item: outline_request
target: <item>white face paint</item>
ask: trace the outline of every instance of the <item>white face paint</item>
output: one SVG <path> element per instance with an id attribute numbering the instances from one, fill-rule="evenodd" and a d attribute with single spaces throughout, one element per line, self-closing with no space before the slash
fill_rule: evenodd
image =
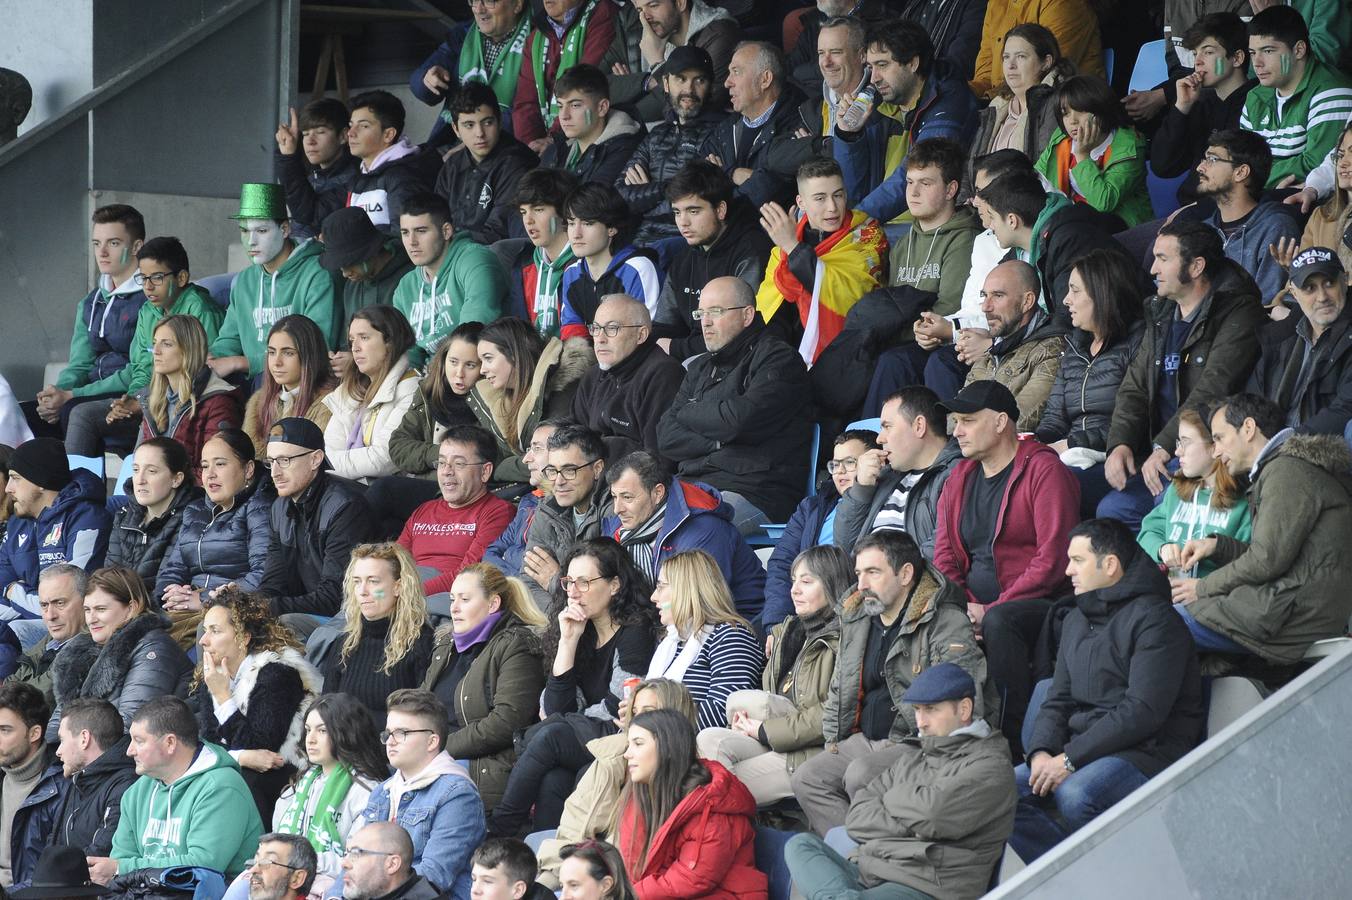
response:
<path id="1" fill-rule="evenodd" d="M 241 221 L 240 230 L 242 243 L 251 261 L 260 264 L 266 264 L 278 256 L 283 251 L 286 232 L 283 226 L 270 219 L 249 219 Z"/>

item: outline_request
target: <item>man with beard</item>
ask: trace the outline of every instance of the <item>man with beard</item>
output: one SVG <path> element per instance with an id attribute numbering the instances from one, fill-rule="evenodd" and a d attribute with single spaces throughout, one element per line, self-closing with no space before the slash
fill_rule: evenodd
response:
<path id="1" fill-rule="evenodd" d="M 49 839 L 63 803 L 67 785 L 63 777 L 61 764 L 55 757 L 55 748 L 43 741 L 50 710 L 41 691 L 28 684 L 0 684 L 0 822 L 6 839 L 0 846 L 0 885 L 7 889 L 24 884 L 33 877 L 38 858 Z"/>
<path id="2" fill-rule="evenodd" d="M 661 81 L 669 109 L 664 122 L 651 130 L 639 144 L 622 176 L 615 185 L 633 212 L 644 217 L 635 241 L 642 244 L 680 235 L 664 192 L 674 175 L 697 156 L 704 139 L 723 117 L 709 101 L 714 75 L 714 64 L 708 52 L 697 46 L 687 45 L 674 49 L 662 70 Z"/>
<path id="3" fill-rule="evenodd" d="M 312 887 L 317 869 L 317 855 L 308 838 L 303 835 L 274 832 L 261 836 L 255 856 L 244 873 L 248 880 L 248 900 L 304 900 Z"/>
<path id="4" fill-rule="evenodd" d="M 998 701 L 986 680 L 986 665 L 965 610 L 962 589 L 925 561 L 915 541 L 903 531 L 890 530 L 871 533 L 857 544 L 855 561 L 858 589 L 842 600 L 840 645 L 821 720 L 827 749 L 798 767 L 791 777 L 794 793 L 807 816 L 811 829 L 821 836 L 845 822 L 853 796 L 904 754 L 900 740 L 917 732 L 914 708 L 903 703 L 903 696 L 918 674 L 942 663 L 954 663 L 966 671 L 975 683 L 974 718 L 993 715 Z"/>
<path id="5" fill-rule="evenodd" d="M 640 112 L 645 112 L 651 98 L 656 113 L 666 88 L 664 76 L 672 72 L 672 56 L 681 48 L 699 49 L 710 57 L 713 69 L 709 107 L 721 111 L 727 108 L 728 95 L 723 83 L 727 76 L 729 63 L 741 35 L 740 27 L 727 9 L 699 0 L 637 0 L 635 5 L 641 18 L 641 34 L 639 51 L 646 74 L 616 71 L 611 77 L 612 93 L 617 102 L 641 102 Z"/>
<path id="6" fill-rule="evenodd" d="M 82 848 L 90 857 L 108 855 L 121 815 L 121 798 L 137 777 L 127 751 L 130 744 L 120 713 L 109 701 L 91 697 L 81 697 L 69 701 L 61 710 L 55 751 L 69 784 L 59 817 L 50 836 L 53 842 Z"/>
<path id="7" fill-rule="evenodd" d="M 434 900 L 442 895 L 437 886 L 413 869 L 414 847 L 407 832 L 395 822 L 375 822 L 364 827 L 352 837 L 343 861 L 342 897 L 346 900 Z M 446 896 L 462 897 L 469 894 L 455 893 Z"/>

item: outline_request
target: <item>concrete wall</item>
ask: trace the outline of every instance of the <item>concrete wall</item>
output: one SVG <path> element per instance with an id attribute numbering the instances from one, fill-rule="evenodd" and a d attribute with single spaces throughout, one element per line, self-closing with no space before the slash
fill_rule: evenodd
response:
<path id="1" fill-rule="evenodd" d="M 93 59 L 94 55 L 93 0 L 0 0 L 0 21 L 5 24 L 0 30 L 0 66 L 18 71 L 27 78 L 33 88 L 33 108 L 19 129 L 20 136 L 45 121 L 79 99 L 93 88 Z"/>

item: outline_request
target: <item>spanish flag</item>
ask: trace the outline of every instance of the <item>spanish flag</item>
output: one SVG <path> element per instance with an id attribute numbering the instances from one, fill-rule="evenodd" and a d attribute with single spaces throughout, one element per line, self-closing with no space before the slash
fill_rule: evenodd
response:
<path id="1" fill-rule="evenodd" d="M 815 280 L 811 289 L 805 288 L 791 272 L 787 259 L 779 247 L 772 248 L 765 275 L 756 298 L 756 308 L 767 323 L 783 302 L 788 301 L 797 307 L 805 333 L 798 351 L 810 367 L 822 351 L 842 330 L 848 310 L 866 293 L 879 287 L 885 275 L 888 242 L 881 226 L 863 212 L 855 210 L 842 228 L 824 238 L 815 248 L 817 259 Z M 801 240 L 807 225 L 805 217 L 798 222 L 797 233 Z"/>

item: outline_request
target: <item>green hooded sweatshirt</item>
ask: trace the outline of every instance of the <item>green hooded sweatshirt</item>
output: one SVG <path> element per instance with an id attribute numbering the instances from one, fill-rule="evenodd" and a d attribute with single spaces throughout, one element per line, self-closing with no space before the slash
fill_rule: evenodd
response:
<path id="1" fill-rule="evenodd" d="M 188 770 L 170 785 L 148 776 L 139 777 L 120 799 L 121 818 L 113 838 L 110 856 L 117 861 L 119 875 L 140 869 L 179 866 L 205 867 L 223 872 L 227 884 L 245 869 L 245 861 L 255 853 L 263 828 L 255 803 L 235 761 L 221 746 L 204 742 Z"/>
<path id="2" fill-rule="evenodd" d="M 170 315 L 186 315 L 195 317 L 204 327 L 209 348 L 217 340 L 225 315 L 225 310 L 213 300 L 205 289 L 191 281 L 174 300 L 172 307 L 166 313 L 150 301 L 144 303 L 139 312 L 130 358 L 128 386 L 124 389 L 126 394 L 133 394 L 149 384 L 153 370 L 153 331 L 162 319 Z"/>
<path id="3" fill-rule="evenodd" d="M 431 283 L 424 276 L 425 267 L 417 267 L 404 276 L 394 293 L 393 305 L 403 312 L 414 330 L 416 346 L 409 354 L 411 364 L 420 366 L 450 332 L 461 323 L 471 321 L 490 323 L 503 315 L 506 309 L 508 292 L 506 276 L 494 251 L 473 241 L 467 232 L 455 232 L 442 263 Z"/>
<path id="4" fill-rule="evenodd" d="M 890 259 L 893 286 L 909 286 L 921 291 L 937 293 L 938 298 L 932 310 L 938 316 L 948 316 L 959 310 L 969 270 L 973 244 L 982 227 L 974 209 L 965 205 L 957 208 L 950 220 L 931 231 L 924 231 L 917 222 L 891 250 Z"/>
<path id="5" fill-rule="evenodd" d="M 336 348 L 337 329 L 335 312 L 338 302 L 333 276 L 319 265 L 318 259 L 323 247 L 316 241 L 308 240 L 295 247 L 288 259 L 274 273 L 268 274 L 261 265 L 255 264 L 239 273 L 231 289 L 229 306 L 219 336 L 210 346 L 210 353 L 216 357 L 244 356 L 248 358 L 250 375 L 260 373 L 265 366 L 267 334 L 277 321 L 291 314 L 302 314 L 313 320 L 320 328 L 330 348 Z"/>
<path id="6" fill-rule="evenodd" d="M 392 258 L 373 280 L 365 281 L 352 281 L 344 278 L 341 290 L 342 302 L 341 319 L 338 325 L 338 345 L 345 350 L 349 345 L 347 328 L 354 313 L 361 309 L 374 305 L 392 305 L 394 293 L 403 277 L 414 268 L 398 239 L 386 243 L 385 248 L 393 254 Z"/>

